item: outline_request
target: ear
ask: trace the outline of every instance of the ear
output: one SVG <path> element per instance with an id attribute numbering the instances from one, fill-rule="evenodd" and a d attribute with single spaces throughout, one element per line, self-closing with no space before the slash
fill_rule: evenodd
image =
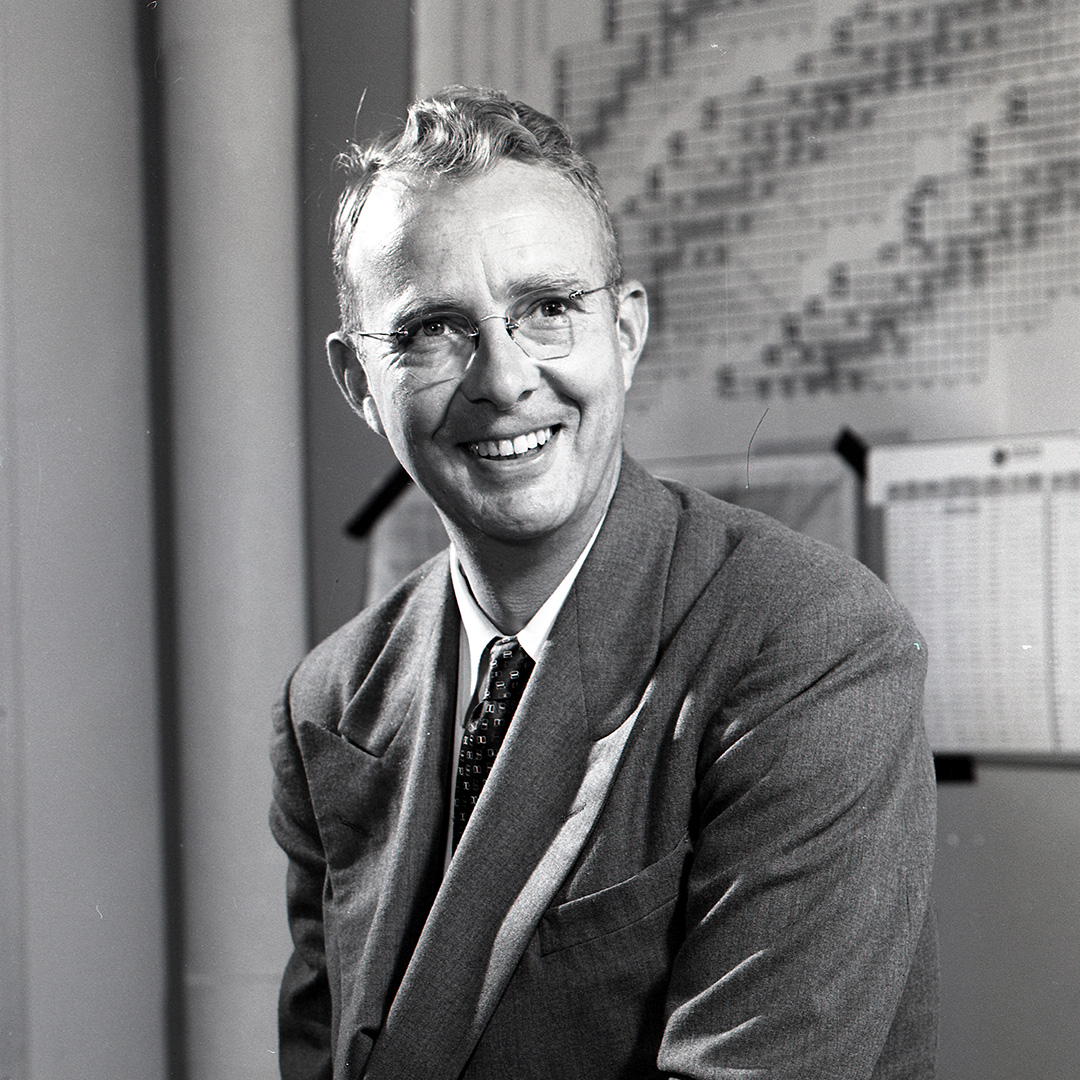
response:
<path id="1" fill-rule="evenodd" d="M 644 286 L 636 280 L 627 280 L 619 287 L 617 325 L 624 378 L 624 389 L 629 390 L 637 363 L 644 347 L 648 331 L 649 319 L 647 295 Z"/>
<path id="2" fill-rule="evenodd" d="M 337 331 L 328 336 L 326 344 L 328 359 L 335 381 L 351 406 L 378 435 L 386 436 L 374 399 L 370 393 L 368 379 L 364 367 L 347 335 L 342 331 Z"/>

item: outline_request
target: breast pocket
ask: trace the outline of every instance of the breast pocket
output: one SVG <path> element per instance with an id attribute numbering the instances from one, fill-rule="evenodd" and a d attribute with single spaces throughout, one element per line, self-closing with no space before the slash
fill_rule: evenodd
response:
<path id="1" fill-rule="evenodd" d="M 679 896 L 685 866 L 690 850 L 689 838 L 685 836 L 676 848 L 632 877 L 609 887 L 551 908 L 542 917 L 539 927 L 540 954 L 545 955 L 617 932 L 642 921 L 665 907 L 674 906 Z"/>

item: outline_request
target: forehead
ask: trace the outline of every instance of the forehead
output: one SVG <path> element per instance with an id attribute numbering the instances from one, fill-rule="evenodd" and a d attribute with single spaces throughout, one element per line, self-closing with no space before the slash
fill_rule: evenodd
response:
<path id="1" fill-rule="evenodd" d="M 598 286 L 607 268 L 606 238 L 595 206 L 571 181 L 547 166 L 506 160 L 481 174 L 463 179 L 420 182 L 397 174 L 379 179 L 369 193 L 348 253 L 347 268 L 363 309 L 396 297 L 405 303 L 412 296 L 438 292 L 448 297 L 480 289 L 497 298 L 512 294 L 518 282 L 534 279 L 564 280 Z"/>

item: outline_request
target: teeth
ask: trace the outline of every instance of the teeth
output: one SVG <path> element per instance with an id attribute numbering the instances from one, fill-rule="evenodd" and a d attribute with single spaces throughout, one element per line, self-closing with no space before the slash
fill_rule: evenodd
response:
<path id="1" fill-rule="evenodd" d="M 521 455 L 544 445 L 551 438 L 552 432 L 550 428 L 544 428 L 520 435 L 512 439 L 491 440 L 469 444 L 469 450 L 480 457 L 495 458 L 507 458 Z"/>

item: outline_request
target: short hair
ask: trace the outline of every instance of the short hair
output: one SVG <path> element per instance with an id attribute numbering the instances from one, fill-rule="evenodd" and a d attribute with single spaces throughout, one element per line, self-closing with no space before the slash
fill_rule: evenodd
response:
<path id="1" fill-rule="evenodd" d="M 358 329 L 359 317 L 347 268 L 348 252 L 367 198 L 379 175 L 391 173 L 428 182 L 442 178 L 459 179 L 489 171 L 502 159 L 538 163 L 567 178 L 588 199 L 597 213 L 610 280 L 622 279 L 616 240 L 607 201 L 595 167 L 574 146 L 568 131 L 555 119 L 498 91 L 480 87 L 451 86 L 412 105 L 402 126 L 364 145 L 352 143 L 337 159 L 345 174 L 345 188 L 339 200 L 332 225 L 331 248 L 342 326 L 346 330 Z"/>

